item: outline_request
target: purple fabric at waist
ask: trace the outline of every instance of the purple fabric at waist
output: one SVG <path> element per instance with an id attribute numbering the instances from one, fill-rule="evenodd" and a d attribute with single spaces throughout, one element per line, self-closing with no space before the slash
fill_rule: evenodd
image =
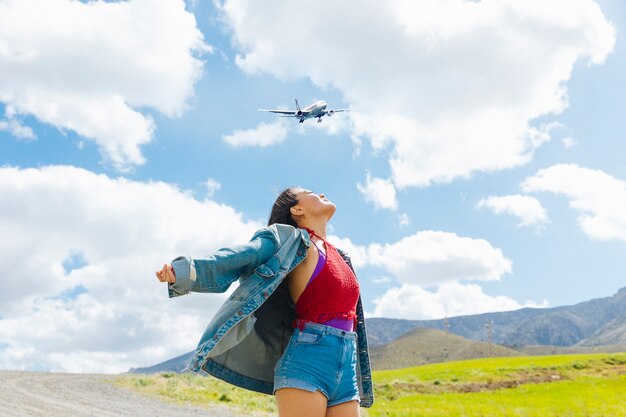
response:
<path id="1" fill-rule="evenodd" d="M 330 326 L 341 329 L 343 330 L 352 332 L 353 330 L 354 320 L 352 319 L 334 318 L 333 319 L 323 322 L 322 324 Z"/>
<path id="2" fill-rule="evenodd" d="M 332 319 L 321 323 L 330 326 L 341 329 L 347 331 L 353 331 L 354 320 L 350 319 L 336 318 Z M 326 261 L 326 257 L 324 253 L 317 247 L 319 255 L 317 264 L 307 285 L 308 286 L 319 274 L 323 268 Z"/>

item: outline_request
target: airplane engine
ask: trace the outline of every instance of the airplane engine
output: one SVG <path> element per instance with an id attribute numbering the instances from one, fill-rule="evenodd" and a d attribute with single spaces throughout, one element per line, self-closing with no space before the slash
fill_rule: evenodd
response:
<path id="1" fill-rule="evenodd" d="M 334 113 L 334 110 L 331 110 L 327 112 L 327 114 L 330 118 Z"/>
<path id="2" fill-rule="evenodd" d="M 303 112 L 300 110 L 299 110 L 294 114 L 298 117 L 302 116 Z"/>

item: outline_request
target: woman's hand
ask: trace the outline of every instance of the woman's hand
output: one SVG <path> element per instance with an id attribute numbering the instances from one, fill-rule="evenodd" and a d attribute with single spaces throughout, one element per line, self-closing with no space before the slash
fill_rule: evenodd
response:
<path id="1" fill-rule="evenodd" d="M 170 265 L 164 264 L 163 268 L 161 271 L 157 271 L 156 274 L 157 277 L 160 282 L 164 282 L 173 283 L 176 281 L 175 273 L 173 269 Z"/>

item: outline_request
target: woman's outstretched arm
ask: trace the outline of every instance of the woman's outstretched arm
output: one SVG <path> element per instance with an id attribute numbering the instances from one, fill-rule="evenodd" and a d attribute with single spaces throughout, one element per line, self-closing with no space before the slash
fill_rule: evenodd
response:
<path id="1" fill-rule="evenodd" d="M 201 259 L 194 259 L 188 256 L 179 256 L 172 261 L 171 266 L 165 265 L 163 269 L 157 272 L 157 278 L 163 282 L 168 282 L 169 298 L 187 294 L 191 292 L 210 292 L 217 293 L 226 291 L 234 281 L 243 275 L 247 275 L 258 266 L 267 262 L 275 253 L 277 246 L 276 236 L 270 229 L 265 228 L 256 232 L 248 243 L 221 249 L 211 255 Z"/>

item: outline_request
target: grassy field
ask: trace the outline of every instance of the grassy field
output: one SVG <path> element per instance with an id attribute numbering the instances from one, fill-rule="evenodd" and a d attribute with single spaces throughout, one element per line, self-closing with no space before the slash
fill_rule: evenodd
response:
<path id="1" fill-rule="evenodd" d="M 405 416 L 496 416 L 561 417 L 626 416 L 626 353 L 598 354 L 494 358 L 442 363 L 388 371 L 376 371 L 373 375 L 375 386 L 375 406 L 369 409 L 362 409 L 363 416 L 375 417 L 382 416 L 396 417 Z M 173 401 L 208 406 L 215 403 L 226 404 L 239 408 L 244 415 L 277 415 L 273 397 L 240 389 L 210 377 L 200 377 L 193 375 L 166 374 L 156 375 L 127 375 L 118 377 L 119 384 Z"/>
<path id="2" fill-rule="evenodd" d="M 380 371 L 375 374 L 376 388 L 376 406 L 369 410 L 369 416 L 529 416 L 537 417 L 558 416 L 626 416 L 626 353 L 616 354 L 602 354 L 493 358 L 427 365 L 419 367 L 390 371 Z"/>
<path id="3" fill-rule="evenodd" d="M 205 377 L 194 374 L 178 374 L 170 372 L 152 375 L 127 375 L 119 376 L 116 380 L 117 384 L 136 390 L 149 395 L 153 395 L 165 400 L 181 404 L 190 404 L 210 408 L 212 404 L 226 405 L 240 411 L 242 415 L 266 416 L 277 415 L 277 410 L 273 396 L 262 394 L 239 388 L 212 377 Z"/>

